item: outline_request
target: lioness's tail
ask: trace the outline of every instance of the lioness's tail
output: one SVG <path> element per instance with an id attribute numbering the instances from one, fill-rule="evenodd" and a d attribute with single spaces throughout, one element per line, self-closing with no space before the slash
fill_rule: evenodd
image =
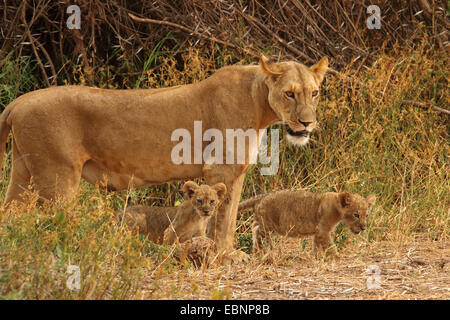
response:
<path id="1" fill-rule="evenodd" d="M 6 144 L 9 133 L 11 129 L 10 122 L 9 124 L 8 118 L 13 108 L 13 103 L 12 103 L 7 106 L 3 112 L 0 117 L 0 169 L 3 162 L 4 152 L 5 154 L 6 148 Z"/>

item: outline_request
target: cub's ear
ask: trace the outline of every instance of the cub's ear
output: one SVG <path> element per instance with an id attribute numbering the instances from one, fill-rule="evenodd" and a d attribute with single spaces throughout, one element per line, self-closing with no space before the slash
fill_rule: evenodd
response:
<path id="1" fill-rule="evenodd" d="M 260 60 L 260 66 L 266 76 L 278 77 L 282 75 L 283 73 L 281 72 L 277 72 L 270 69 L 272 69 L 270 64 L 268 62 L 269 59 L 262 54 L 261 53 Z"/>
<path id="2" fill-rule="evenodd" d="M 183 189 L 183 190 L 185 194 L 187 199 L 191 199 L 195 192 L 199 187 L 195 182 L 191 181 L 188 181 L 184 184 Z"/>
<path id="3" fill-rule="evenodd" d="M 369 211 L 372 208 L 375 203 L 376 199 L 376 196 L 372 194 L 373 195 L 369 195 L 366 199 L 367 205 L 368 203 Z"/>
<path id="4" fill-rule="evenodd" d="M 323 57 L 319 62 L 310 67 L 310 71 L 315 75 L 316 80 L 320 83 L 322 82 L 326 72 L 327 72 L 329 63 L 327 57 Z"/>
<path id="5" fill-rule="evenodd" d="M 350 206 L 351 202 L 351 195 L 347 192 L 343 192 L 339 194 L 339 201 L 342 207 L 345 208 L 349 206 Z"/>
<path id="6" fill-rule="evenodd" d="M 227 188 L 225 184 L 223 183 L 217 183 L 212 187 L 216 192 L 220 201 L 224 201 L 223 200 L 225 197 L 226 191 L 227 193 Z"/>

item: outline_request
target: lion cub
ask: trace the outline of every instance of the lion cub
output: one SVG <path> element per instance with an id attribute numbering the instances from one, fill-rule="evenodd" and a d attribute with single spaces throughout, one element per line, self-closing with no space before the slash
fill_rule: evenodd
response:
<path id="1" fill-rule="evenodd" d="M 181 205 L 174 207 L 168 207 L 146 206 L 140 205 L 127 207 L 125 211 L 116 212 L 117 217 L 129 225 L 138 228 L 139 233 L 147 235 L 150 239 L 156 243 L 172 244 L 178 240 L 180 243 L 197 236 L 204 236 L 209 219 L 215 214 L 226 193 L 226 186 L 222 183 L 218 183 L 211 187 L 205 184 L 199 186 L 194 181 L 189 181 L 184 184 L 183 190 L 187 199 Z"/>
<path id="2" fill-rule="evenodd" d="M 262 240 L 268 233 L 272 232 L 293 237 L 314 235 L 313 246 L 313 251 L 317 254 L 323 253 L 330 245 L 330 235 L 340 221 L 344 221 L 350 228 L 353 233 L 357 234 L 366 229 L 368 213 L 376 201 L 374 194 L 364 198 L 357 194 L 328 192 L 330 193 L 317 194 L 305 191 L 286 190 L 267 194 L 244 201 L 239 204 L 239 210 L 254 208 L 253 236 L 255 249 L 259 250 L 262 245 Z"/>

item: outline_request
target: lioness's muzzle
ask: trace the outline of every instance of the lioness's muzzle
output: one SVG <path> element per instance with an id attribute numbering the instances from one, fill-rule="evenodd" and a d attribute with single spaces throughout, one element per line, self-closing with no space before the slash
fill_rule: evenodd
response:
<path id="1" fill-rule="evenodd" d="M 292 136 L 301 137 L 308 137 L 310 133 L 310 132 L 306 131 L 308 130 L 295 131 L 290 128 L 289 125 L 285 124 L 285 127 L 288 134 Z"/>

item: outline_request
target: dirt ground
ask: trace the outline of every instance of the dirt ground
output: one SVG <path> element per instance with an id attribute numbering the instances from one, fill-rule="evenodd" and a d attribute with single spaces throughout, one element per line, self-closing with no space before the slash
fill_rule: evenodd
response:
<path id="1" fill-rule="evenodd" d="M 264 255 L 250 255 L 250 262 L 226 266 L 210 267 L 209 269 L 197 270 L 192 267 L 169 270 L 160 265 L 151 270 L 142 283 L 140 293 L 142 299 L 359 299 L 450 299 L 450 251 L 448 241 L 434 241 L 417 238 L 407 239 L 401 243 L 389 241 L 369 243 L 355 243 L 340 251 L 338 257 L 324 261 L 315 259 L 310 253 L 310 248 L 301 249 L 299 239 L 283 239 Z"/>

